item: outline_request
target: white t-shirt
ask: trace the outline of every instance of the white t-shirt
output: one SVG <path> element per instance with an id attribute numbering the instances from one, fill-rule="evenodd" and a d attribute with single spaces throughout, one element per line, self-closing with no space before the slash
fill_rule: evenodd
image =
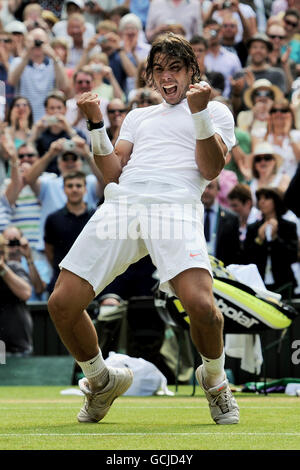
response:
<path id="1" fill-rule="evenodd" d="M 123 122 L 118 140 L 125 140 L 134 144 L 130 160 L 123 169 L 119 181 L 120 185 L 130 185 L 137 182 L 146 181 L 154 181 L 171 184 L 188 189 L 198 199 L 209 182 L 201 176 L 195 160 L 196 139 L 194 125 L 190 110 L 186 98 L 180 104 L 170 105 L 165 102 L 144 108 L 137 108 L 128 113 Z M 235 143 L 234 126 L 234 121 L 231 111 L 223 104 L 212 100 L 207 106 L 216 131 L 222 138 L 229 151 Z"/>

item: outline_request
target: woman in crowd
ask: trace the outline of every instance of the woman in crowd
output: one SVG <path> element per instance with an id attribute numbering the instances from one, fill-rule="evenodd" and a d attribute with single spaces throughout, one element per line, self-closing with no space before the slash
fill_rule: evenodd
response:
<path id="1" fill-rule="evenodd" d="M 257 265 L 258 269 L 267 289 L 271 291 L 279 291 L 284 299 L 291 296 L 296 285 L 296 282 L 291 265 L 297 261 L 297 254 L 298 240 L 296 223 L 283 219 L 286 209 L 283 202 L 283 195 L 281 191 L 276 188 L 261 188 L 256 191 L 257 207 L 261 212 L 262 219 L 252 224 L 248 225 L 246 237 L 244 244 L 244 252 L 243 256 L 245 264 L 253 263 Z"/>
<path id="2" fill-rule="evenodd" d="M 290 181 L 290 178 L 288 174 L 283 174 L 278 171 L 282 163 L 282 157 L 278 154 L 276 154 L 272 145 L 268 142 L 262 142 L 257 144 L 253 152 L 252 169 L 252 173 L 253 177 L 250 184 L 250 187 L 253 199 L 255 202 L 255 194 L 257 190 L 263 187 L 276 187 L 285 193 Z"/>
<path id="3" fill-rule="evenodd" d="M 31 134 L 33 123 L 33 116 L 31 104 L 27 98 L 22 96 L 16 96 L 12 101 L 10 106 L 7 111 L 7 118 L 6 120 L 8 125 L 5 130 L 10 136 L 14 143 L 17 149 L 21 145 L 28 140 Z"/>

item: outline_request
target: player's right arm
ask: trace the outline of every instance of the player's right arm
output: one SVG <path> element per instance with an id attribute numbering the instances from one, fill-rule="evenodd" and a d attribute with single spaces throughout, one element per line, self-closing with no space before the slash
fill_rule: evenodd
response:
<path id="1" fill-rule="evenodd" d="M 95 163 L 103 175 L 104 183 L 117 182 L 124 166 L 128 161 L 132 152 L 133 144 L 125 140 L 120 140 L 114 149 L 107 135 L 105 128 L 103 128 L 90 131 L 92 147 Z M 104 120 L 100 108 L 100 101 L 97 94 L 90 92 L 82 94 L 76 103 L 88 120 L 94 123 L 98 123 Z"/>

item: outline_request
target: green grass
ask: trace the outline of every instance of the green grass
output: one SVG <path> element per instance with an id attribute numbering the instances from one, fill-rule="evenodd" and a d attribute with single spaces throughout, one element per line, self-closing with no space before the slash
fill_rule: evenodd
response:
<path id="1" fill-rule="evenodd" d="M 177 394 L 173 397 L 122 397 L 117 400 L 108 414 L 100 424 L 77 424 L 76 416 L 82 404 L 82 397 L 60 395 L 60 390 L 67 387 L 8 387 L 2 386 L 0 390 L 0 450 L 30 450 L 45 449 L 71 450 L 203 450 L 300 450 L 300 398 L 277 394 L 266 396 L 251 394 L 235 394 L 240 407 L 241 421 L 239 425 L 225 426 L 216 426 L 211 419 L 206 400 L 198 386 L 195 397 L 191 396 L 192 386 L 180 386 Z"/>

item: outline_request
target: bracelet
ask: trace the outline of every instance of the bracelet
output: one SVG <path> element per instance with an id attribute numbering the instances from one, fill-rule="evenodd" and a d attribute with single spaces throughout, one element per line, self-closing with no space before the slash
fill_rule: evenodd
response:
<path id="1" fill-rule="evenodd" d="M 109 155 L 114 151 L 114 148 L 107 134 L 106 129 L 105 127 L 100 127 L 102 128 L 90 130 L 89 132 L 91 139 L 91 145 L 93 154 L 98 155 L 104 156 Z"/>
<path id="2" fill-rule="evenodd" d="M 207 108 L 197 113 L 192 114 L 192 116 L 194 123 L 196 134 L 196 139 L 198 140 L 202 140 L 207 139 L 211 137 L 215 134 L 215 129 L 212 121 L 209 115 L 208 109 Z"/>

